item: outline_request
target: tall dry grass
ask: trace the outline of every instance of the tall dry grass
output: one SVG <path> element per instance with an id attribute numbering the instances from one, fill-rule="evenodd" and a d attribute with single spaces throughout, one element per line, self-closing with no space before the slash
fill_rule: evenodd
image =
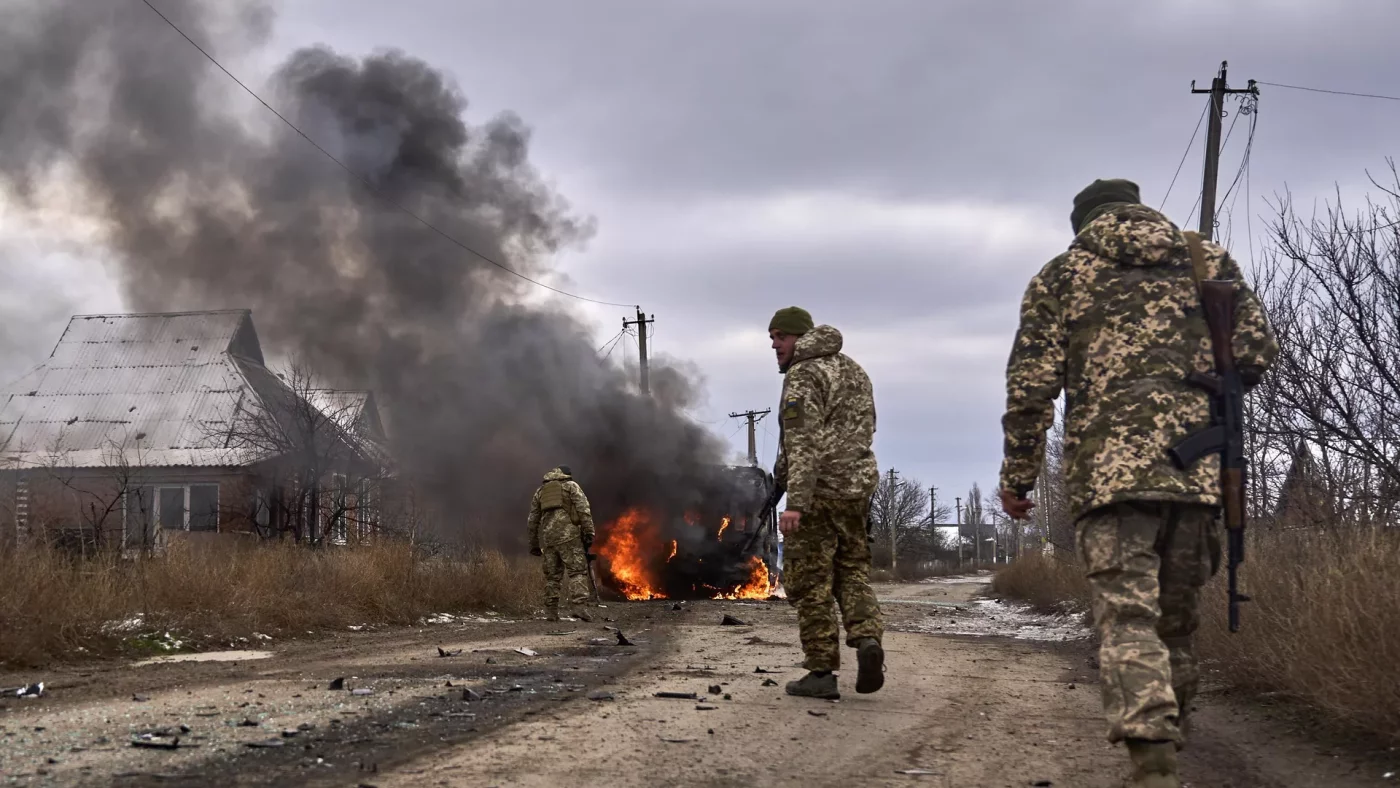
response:
<path id="1" fill-rule="evenodd" d="M 492 610 L 510 614 L 526 612 L 541 603 L 542 579 L 537 563 L 482 550 L 455 557 L 422 558 L 406 544 L 389 543 L 350 549 L 310 550 L 290 545 L 227 546 L 213 549 L 174 545 L 161 556 L 135 560 L 104 557 L 79 561 L 40 546 L 0 555 L 0 665 L 29 666 L 80 653 L 113 652 L 136 631 L 179 630 L 210 641 L 334 629 L 363 624 L 412 624 L 431 614 Z M 138 629 L 113 626 L 140 617 Z"/>
<path id="2" fill-rule="evenodd" d="M 1400 530 L 1364 528 L 1334 532 L 1300 531 L 1280 532 L 1256 531 L 1246 549 L 1246 562 L 1241 569 L 1241 585 L 1254 600 L 1242 605 L 1242 631 L 1231 635 L 1227 629 L 1224 567 L 1204 592 L 1198 650 L 1213 678 L 1247 690 L 1283 693 L 1317 710 L 1333 720 L 1400 742 Z"/>
<path id="3" fill-rule="evenodd" d="M 1039 612 L 1048 614 L 1084 611 L 1089 608 L 1089 587 L 1080 565 L 1074 561 L 1040 553 L 1025 554 L 997 571 L 992 580 L 992 589 L 998 594 L 1025 602 Z"/>

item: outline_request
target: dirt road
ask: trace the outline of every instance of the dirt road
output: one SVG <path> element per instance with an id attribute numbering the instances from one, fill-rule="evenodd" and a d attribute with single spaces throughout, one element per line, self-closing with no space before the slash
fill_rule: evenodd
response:
<path id="1" fill-rule="evenodd" d="M 409 631 L 362 632 L 270 649 L 274 656 L 246 661 L 107 666 L 51 675 L 45 698 L 5 701 L 0 716 L 0 770 L 8 784 L 24 785 L 607 786 L 871 786 L 923 784 L 958 788 L 1043 785 L 1093 788 L 1119 785 L 1124 756 L 1105 742 L 1090 648 L 1077 621 L 1040 618 L 986 597 L 985 577 L 880 587 L 888 622 L 886 687 L 875 695 L 856 695 L 851 670 L 837 703 L 787 697 L 781 683 L 801 674 L 793 611 L 784 603 L 639 603 L 610 606 L 594 623 L 486 620 L 440 623 Z M 1394 785 L 1395 753 L 1369 754 L 1307 739 L 1278 711 L 1235 705 L 1207 692 L 1184 768 L 1192 788 Z M 131 738 L 160 731 L 148 744 L 181 737 L 179 750 L 132 747 Z M 0 686 L 35 680 L 31 675 L 0 677 Z M 658 692 L 696 693 L 696 699 L 656 698 Z M 738 617 L 744 625 L 721 626 L 723 613 Z M 631 645 L 617 645 L 619 628 Z"/>

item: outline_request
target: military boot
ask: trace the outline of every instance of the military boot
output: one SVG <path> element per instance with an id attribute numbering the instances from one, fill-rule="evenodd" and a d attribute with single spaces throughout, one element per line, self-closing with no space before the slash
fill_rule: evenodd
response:
<path id="1" fill-rule="evenodd" d="M 859 693 L 872 693 L 878 691 L 884 684 L 884 656 L 881 644 L 875 638 L 861 638 L 856 644 L 858 666 L 859 670 L 855 689 Z"/>
<path id="2" fill-rule="evenodd" d="M 552 622 L 561 620 L 557 607 L 553 606 L 546 606 L 546 620 Z"/>
<path id="3" fill-rule="evenodd" d="M 592 623 L 593 617 L 587 611 L 580 606 L 573 609 L 571 615 L 576 618 L 584 622 Z"/>
<path id="4" fill-rule="evenodd" d="M 799 680 L 788 682 L 785 688 L 787 694 L 795 696 L 835 700 L 840 698 L 837 676 L 829 671 L 819 673 L 814 670 Z"/>
<path id="5" fill-rule="evenodd" d="M 1128 788 L 1182 788 L 1177 772 L 1177 748 L 1173 742 L 1129 739 L 1126 744 L 1134 767 L 1132 775 L 1127 784 Z"/>

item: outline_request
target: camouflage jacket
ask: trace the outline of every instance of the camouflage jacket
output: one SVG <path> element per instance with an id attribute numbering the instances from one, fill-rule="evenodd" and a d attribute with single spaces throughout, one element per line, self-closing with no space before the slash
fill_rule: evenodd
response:
<path id="1" fill-rule="evenodd" d="M 1208 395 L 1183 381 L 1189 370 L 1213 370 L 1210 342 L 1185 237 L 1165 216 L 1143 205 L 1131 205 L 1113 209 L 1086 225 L 1065 252 L 1048 263 L 1031 281 L 1021 304 L 1020 325 L 1007 366 L 1002 489 L 1025 495 L 1036 484 L 1055 399 L 1065 391 L 1064 474 L 1071 512 L 1075 519 L 1100 506 L 1127 500 L 1152 500 L 1219 505 L 1219 456 L 1205 457 L 1185 472 L 1174 468 L 1166 453 L 1170 445 L 1209 423 Z M 1235 280 L 1238 295 L 1233 350 L 1247 387 L 1257 383 L 1279 351 L 1256 295 L 1244 281 L 1238 266 L 1221 246 L 1205 241 L 1206 278 Z"/>
<path id="2" fill-rule="evenodd" d="M 811 507 L 814 496 L 841 499 L 858 499 L 870 496 L 878 485 L 879 469 L 871 446 L 877 423 L 871 383 L 862 367 L 842 352 L 843 336 L 832 326 L 820 325 L 797 340 L 793 360 L 786 371 L 780 407 L 780 446 L 774 473 L 776 482 L 787 491 L 786 509 L 800 511 Z"/>
<path id="3" fill-rule="evenodd" d="M 543 478 L 541 487 L 533 495 L 528 519 L 529 541 L 530 548 L 555 547 L 566 544 L 579 542 L 582 535 L 591 539 L 594 535 L 594 526 L 589 501 L 578 483 L 557 468 L 547 473 Z M 557 483 L 562 494 L 562 506 L 545 510 L 542 499 L 546 484 Z"/>

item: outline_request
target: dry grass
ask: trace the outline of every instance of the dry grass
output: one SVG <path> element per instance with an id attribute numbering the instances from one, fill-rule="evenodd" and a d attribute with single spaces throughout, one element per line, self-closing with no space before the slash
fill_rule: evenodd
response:
<path id="1" fill-rule="evenodd" d="M 1089 587 L 1080 565 L 1073 561 L 1037 553 L 1025 555 L 1000 569 L 993 578 L 992 587 L 995 592 L 1004 596 L 1026 602 L 1039 612 L 1050 614 L 1086 610 L 1089 605 Z"/>
<path id="2" fill-rule="evenodd" d="M 114 630 L 113 623 L 141 617 L 139 632 L 167 630 L 193 634 L 196 639 L 225 642 L 241 637 L 337 629 L 364 624 L 411 624 L 430 614 L 489 610 L 520 614 L 540 604 L 542 579 L 537 563 L 482 551 L 452 558 L 423 558 L 401 543 L 367 547 L 313 551 L 289 545 L 235 547 L 198 550 L 175 546 L 159 557 L 130 562 L 109 557 L 78 561 L 38 547 L 0 556 L 0 664 L 30 666 L 77 653 L 110 653 L 130 644 L 134 631 Z"/>
<path id="3" fill-rule="evenodd" d="M 1368 529 L 1335 533 L 1299 532 L 1259 532 L 1247 547 L 1246 562 L 1241 569 L 1241 586 L 1255 600 L 1242 605 L 1242 630 L 1232 635 L 1227 630 L 1224 567 L 1203 595 L 1199 650 L 1215 678 L 1246 690 L 1280 692 L 1321 712 L 1334 721 L 1400 742 L 1400 531 Z"/>

